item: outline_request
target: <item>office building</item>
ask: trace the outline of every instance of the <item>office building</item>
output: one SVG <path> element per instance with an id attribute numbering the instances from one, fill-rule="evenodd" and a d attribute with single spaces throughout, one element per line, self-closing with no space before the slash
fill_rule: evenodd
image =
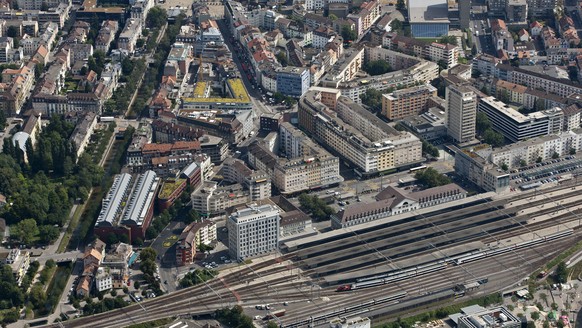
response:
<path id="1" fill-rule="evenodd" d="M 284 95 L 298 98 L 302 96 L 309 89 L 310 83 L 310 74 L 308 68 L 302 68 L 290 66 L 286 66 L 288 67 L 281 68 L 277 70 L 277 91 Z"/>
<path id="2" fill-rule="evenodd" d="M 272 193 L 271 186 L 271 177 L 262 170 L 251 170 L 241 159 L 229 158 L 223 163 L 221 173 L 225 181 L 231 183 L 239 183 L 248 189 L 250 193 L 251 201 L 256 201 L 271 197 Z"/>
<path id="3" fill-rule="evenodd" d="M 558 133 L 562 131 L 564 113 L 558 107 L 543 111 L 531 113 L 527 115 L 522 114 L 516 109 L 492 97 L 480 98 L 478 107 L 478 111 L 486 114 L 491 123 L 492 129 L 502 134 L 506 138 L 512 142 L 523 140 L 545 135 Z"/>
<path id="4" fill-rule="evenodd" d="M 279 240 L 279 229 L 280 211 L 275 205 L 265 205 L 257 206 L 252 204 L 240 207 L 230 214 L 227 220 L 228 236 L 228 247 L 232 258 L 238 260 L 268 253 L 277 249 Z"/>
<path id="5" fill-rule="evenodd" d="M 476 126 L 477 98 L 475 93 L 466 87 L 462 86 L 450 85 L 446 87 L 446 101 L 447 107 L 445 119 L 448 134 L 456 143 L 464 143 L 469 142 L 475 138 Z"/>
<path id="6" fill-rule="evenodd" d="M 407 9 L 408 7 L 408 18 L 409 18 L 412 35 L 416 38 L 430 38 L 448 35 L 449 25 L 447 0 L 408 0 Z"/>
<path id="7" fill-rule="evenodd" d="M 453 315 L 452 318 L 459 328 L 492 328 L 496 327 L 511 328 L 518 328 L 522 326 L 522 320 L 514 315 L 507 309 L 503 306 L 487 309 L 477 305 L 461 308 L 462 314 Z"/>
<path id="8" fill-rule="evenodd" d="M 406 117 L 419 114 L 427 110 L 429 105 L 429 98 L 437 95 L 437 89 L 428 83 L 427 85 L 416 86 L 395 91 L 389 94 L 384 94 L 382 97 L 382 115 L 391 120 L 401 119 Z"/>

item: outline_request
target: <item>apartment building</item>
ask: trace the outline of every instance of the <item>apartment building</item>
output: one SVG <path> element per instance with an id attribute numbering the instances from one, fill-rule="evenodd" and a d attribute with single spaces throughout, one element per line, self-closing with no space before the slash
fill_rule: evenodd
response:
<path id="1" fill-rule="evenodd" d="M 271 178 L 267 173 L 262 170 L 251 170 L 241 159 L 229 158 L 224 161 L 221 173 L 225 180 L 226 181 L 232 183 L 238 183 L 244 186 L 249 190 L 251 201 L 256 201 L 271 197 L 272 193 L 271 182 Z"/>
<path id="2" fill-rule="evenodd" d="M 301 143 L 302 152 L 297 157 L 283 158 L 279 157 L 268 149 L 266 145 L 261 143 L 254 143 L 249 146 L 248 160 L 251 166 L 264 171 L 270 176 L 276 188 L 284 195 L 291 194 L 332 185 L 343 181 L 339 171 L 339 159 L 333 156 L 304 136 L 295 142 Z M 285 132 L 286 128 L 282 126 L 281 130 Z M 302 133 L 296 130 L 292 133 Z M 287 136 L 287 140 L 294 137 Z"/>
<path id="3" fill-rule="evenodd" d="M 331 111 L 319 101 L 319 94 L 315 91 L 310 91 L 299 101 L 299 126 L 319 142 L 344 158 L 349 161 L 360 174 L 375 174 L 398 167 L 410 165 L 422 161 L 420 139 L 407 132 L 398 132 L 379 119 L 371 113 L 347 97 L 341 96 L 338 100 L 336 112 Z"/>
<path id="4" fill-rule="evenodd" d="M 176 265 L 181 266 L 191 264 L 194 262 L 197 252 L 197 247 L 202 244 L 209 245 L 217 240 L 217 235 L 216 224 L 209 220 L 204 220 L 200 222 L 194 222 L 185 227 L 180 236 L 176 245 Z"/>
<path id="5" fill-rule="evenodd" d="M 388 94 L 383 94 L 382 99 L 382 115 L 391 120 L 395 120 L 414 115 L 417 115 L 425 111 L 429 108 L 429 99 L 432 97 L 437 95 L 437 89 L 428 83 L 427 85 L 416 86 L 395 91 Z"/>
<path id="6" fill-rule="evenodd" d="M 30 252 L 24 251 L 17 249 L 12 249 L 8 254 L 4 262 L 4 264 L 8 265 L 11 269 L 14 277 L 18 285 L 20 286 L 26 274 L 30 264 Z"/>
<path id="7" fill-rule="evenodd" d="M 137 19 L 129 19 L 126 23 L 121 33 L 118 38 L 117 45 L 119 50 L 124 50 L 131 54 L 135 51 L 135 46 L 138 38 L 140 37 L 142 29 L 142 21 Z"/>
<path id="8" fill-rule="evenodd" d="M 364 2 L 360 5 L 360 9 L 358 13 L 348 15 L 347 18 L 351 20 L 355 23 L 357 35 L 361 35 L 376 22 L 376 20 L 380 18 L 381 14 L 381 10 L 379 1 L 375 0 Z"/>
<path id="9" fill-rule="evenodd" d="M 230 214 L 227 220 L 228 236 L 228 247 L 232 258 L 238 260 L 268 253 L 278 249 L 279 233 L 280 209 L 273 205 L 264 205 L 258 206 L 251 204 L 250 205 L 238 207 L 235 211 Z"/>
<path id="10" fill-rule="evenodd" d="M 569 155 L 572 149 L 577 152 L 581 150 L 582 140 L 582 130 L 579 128 L 574 130 L 551 135 L 546 135 L 518 142 L 502 147 L 493 149 L 489 157 L 490 162 L 500 167 L 504 164 L 510 169 L 522 166 L 524 161 L 528 166 L 539 161 L 551 160 L 555 153 L 561 157 Z"/>
<path id="11" fill-rule="evenodd" d="M 434 42 L 424 48 L 423 53 L 424 57 L 432 61 L 437 62 L 443 62 L 447 64 L 446 68 L 451 68 L 458 65 L 458 60 L 460 53 L 461 47 L 450 44 L 443 44 Z"/>
<path id="12" fill-rule="evenodd" d="M 485 191 L 491 191 L 499 193 L 509 191 L 510 175 L 500 169 L 488 160 L 492 148 L 488 145 L 480 145 L 465 149 L 460 149 L 453 147 L 455 151 L 455 172 L 469 181 L 473 183 Z"/>
<path id="13" fill-rule="evenodd" d="M 116 21 L 107 20 L 107 21 L 102 22 L 99 32 L 95 41 L 95 50 L 100 51 L 107 54 L 119 28 L 119 23 Z"/>
<path id="14" fill-rule="evenodd" d="M 278 69 L 276 74 L 277 80 L 277 91 L 281 94 L 297 98 L 302 96 L 309 89 L 310 83 L 310 73 L 308 69 L 298 67 L 288 66 L 283 68 Z"/>
<path id="15" fill-rule="evenodd" d="M 450 137 L 458 143 L 463 143 L 472 141 L 475 137 L 476 130 L 477 96 L 473 91 L 464 86 L 451 85 L 447 86 L 445 95 L 447 107 L 445 119 L 445 123 L 447 128 L 447 132 Z"/>
<path id="16" fill-rule="evenodd" d="M 364 94 L 367 89 L 374 89 L 380 91 L 385 91 L 392 88 L 410 87 L 419 83 L 428 83 L 438 77 L 439 71 L 437 64 L 423 59 L 380 47 L 364 47 L 366 61 L 371 61 L 380 60 L 388 62 L 395 71 L 376 76 L 356 77 L 356 72 L 348 74 L 353 68 L 351 65 L 356 62 L 345 60 L 340 60 L 331 68 L 332 74 L 326 74 L 321 80 L 322 87 L 334 88 L 340 90 L 342 95 L 351 99 L 357 103 L 361 103 L 360 96 Z"/>
<path id="17" fill-rule="evenodd" d="M 77 123 L 70 138 L 70 139 L 74 144 L 76 148 L 76 158 L 78 159 L 83 153 L 85 149 L 88 144 L 90 139 L 97 124 L 97 117 L 95 113 L 89 112 L 83 116 L 81 121 Z"/>
<path id="18" fill-rule="evenodd" d="M 139 175 L 134 178 L 130 174 L 124 173 L 115 176 L 113 184 L 108 193 L 104 198 L 102 202 L 102 207 L 95 224 L 94 231 L 99 238 L 106 239 L 109 234 L 123 234 L 127 236 L 129 241 L 139 238 L 143 240 L 147 229 L 153 216 L 154 203 L 160 180 L 153 171 L 148 171 L 143 174 Z"/>
<path id="19" fill-rule="evenodd" d="M 517 110 L 493 97 L 480 98 L 478 107 L 478 111 L 486 114 L 494 130 L 502 134 L 506 138 L 512 142 L 533 138 L 539 136 L 558 133 L 562 131 L 563 123 L 563 112 L 558 108 L 554 108 L 525 115 L 521 113 Z"/>
<path id="20" fill-rule="evenodd" d="M 226 210 L 231 207 L 236 206 L 250 202 L 250 192 L 240 184 L 235 184 L 227 186 L 218 186 L 218 183 L 213 181 L 204 181 L 202 185 L 195 191 L 191 195 L 192 206 L 199 214 L 210 217 L 224 214 Z"/>

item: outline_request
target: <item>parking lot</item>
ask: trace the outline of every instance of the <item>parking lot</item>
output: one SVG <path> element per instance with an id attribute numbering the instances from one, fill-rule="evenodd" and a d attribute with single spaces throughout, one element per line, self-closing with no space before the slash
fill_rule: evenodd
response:
<path id="1" fill-rule="evenodd" d="M 576 177 L 580 172 L 582 168 L 582 159 L 577 159 L 575 155 L 571 155 L 563 158 L 549 160 L 521 168 L 512 170 L 510 177 L 512 191 L 518 188 L 525 189 L 532 189 L 528 186 L 539 186 L 548 183 L 556 183 L 563 180 L 567 177 L 571 176 Z"/>

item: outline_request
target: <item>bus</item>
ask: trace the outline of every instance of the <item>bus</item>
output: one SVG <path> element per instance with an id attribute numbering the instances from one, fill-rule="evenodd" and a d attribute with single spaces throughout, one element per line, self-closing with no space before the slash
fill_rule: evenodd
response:
<path id="1" fill-rule="evenodd" d="M 410 173 L 414 173 L 425 170 L 428 167 L 424 165 L 416 167 L 410 169 L 409 172 Z"/>

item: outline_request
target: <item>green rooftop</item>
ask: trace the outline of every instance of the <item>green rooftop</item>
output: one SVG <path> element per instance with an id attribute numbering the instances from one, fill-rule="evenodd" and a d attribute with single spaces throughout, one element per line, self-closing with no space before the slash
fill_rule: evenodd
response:
<path id="1" fill-rule="evenodd" d="M 202 98 L 204 92 L 206 88 L 206 82 L 198 82 L 194 90 L 194 98 L 183 98 L 183 103 L 198 103 L 202 102 L 207 103 L 250 103 L 250 98 L 247 92 L 241 79 L 228 79 L 227 81 L 230 91 L 231 89 L 232 98 L 222 98 L 216 97 Z"/>
<path id="2" fill-rule="evenodd" d="M 159 199 L 165 199 L 169 198 L 170 195 L 184 183 L 185 183 L 186 179 L 170 179 L 172 180 L 167 180 L 162 184 L 161 189 L 158 196 Z"/>

